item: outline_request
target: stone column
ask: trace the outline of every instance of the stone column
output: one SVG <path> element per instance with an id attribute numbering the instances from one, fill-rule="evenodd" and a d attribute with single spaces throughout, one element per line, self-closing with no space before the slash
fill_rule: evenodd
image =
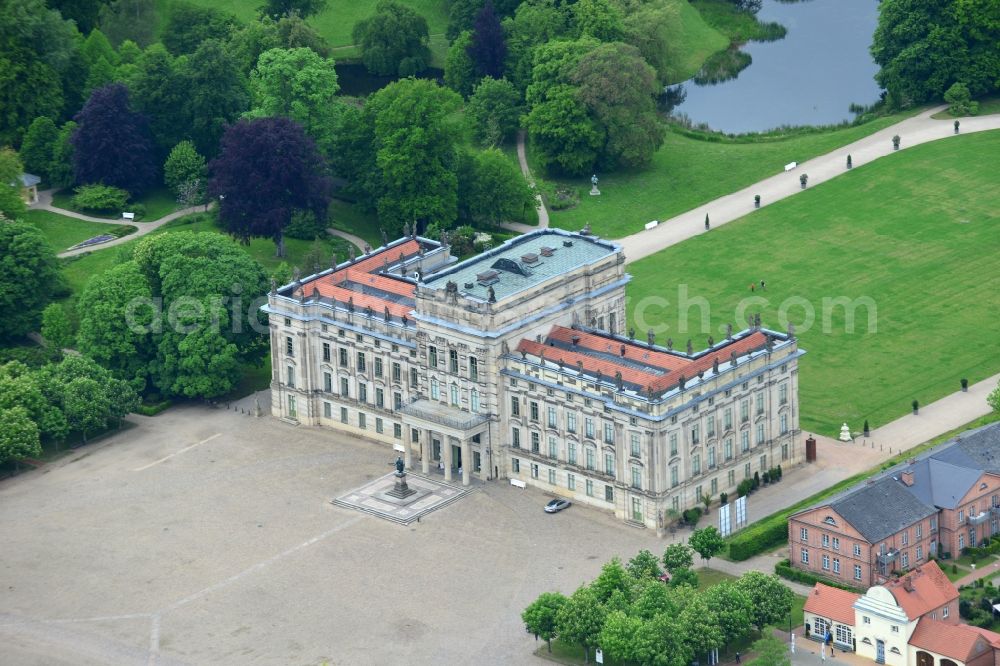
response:
<path id="1" fill-rule="evenodd" d="M 445 436 L 442 445 L 443 449 L 442 454 L 444 470 L 444 481 L 452 481 L 452 446 L 450 437 Z"/>
<path id="2" fill-rule="evenodd" d="M 421 470 L 424 475 L 428 475 L 430 472 L 431 444 L 430 439 L 431 435 L 429 430 L 425 429 L 421 432 L 419 441 L 422 449 L 421 462 Z"/>
<path id="3" fill-rule="evenodd" d="M 463 439 L 461 445 L 462 467 L 462 486 L 469 486 L 472 472 L 473 463 L 470 443 L 468 439 Z"/>
<path id="4" fill-rule="evenodd" d="M 408 470 L 412 469 L 412 451 L 411 453 L 412 444 L 411 439 L 404 434 L 403 440 L 404 452 L 404 459 L 405 469 Z"/>

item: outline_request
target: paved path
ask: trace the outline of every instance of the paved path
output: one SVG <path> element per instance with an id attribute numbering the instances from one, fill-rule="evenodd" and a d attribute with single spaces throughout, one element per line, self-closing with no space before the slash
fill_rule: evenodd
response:
<path id="1" fill-rule="evenodd" d="M 350 233 L 332 228 L 328 228 L 326 233 L 344 239 L 356 246 L 356 247 L 361 252 L 366 242 L 360 237 Z"/>
<path id="2" fill-rule="evenodd" d="M 901 137 L 901 151 L 922 143 L 954 136 L 952 119 L 932 120 L 931 115 L 947 108 L 939 106 L 884 129 L 848 145 L 800 164 L 794 170 L 780 173 L 734 193 L 720 198 L 663 222 L 653 230 L 639 232 L 617 240 L 623 245 L 627 263 L 633 262 L 702 233 L 707 233 L 704 228 L 705 215 L 709 213 L 714 228 L 739 218 L 753 211 L 754 194 L 760 194 L 765 206 L 800 192 L 799 176 L 804 173 L 809 174 L 808 186 L 811 187 L 844 173 L 847 154 L 851 154 L 854 168 L 893 153 L 891 138 L 897 134 Z M 986 116 L 961 118 L 961 134 L 1000 129 L 1000 113 Z"/>
<path id="3" fill-rule="evenodd" d="M 542 228 L 549 228 L 549 215 L 540 193 L 536 193 L 538 220 L 538 226 L 533 226 L 520 223 L 509 222 L 502 225 L 505 228 L 513 230 L 521 233 L 527 233 Z M 535 189 L 536 185 L 527 162 L 525 143 L 525 130 L 520 130 L 517 137 L 517 155 L 521 170 L 523 175 L 531 187 Z"/>
<path id="4" fill-rule="evenodd" d="M 174 219 L 190 214 L 204 211 L 212 207 L 214 202 L 207 207 L 202 205 L 185 208 L 171 213 L 157 220 L 146 222 L 140 222 L 121 219 L 109 219 L 90 216 L 52 205 L 52 198 L 53 190 L 46 190 L 39 193 L 37 202 L 29 206 L 30 209 L 45 210 L 61 215 L 81 220 L 117 226 L 124 225 L 129 225 L 137 227 L 137 232 L 98 245 L 61 252 L 57 256 L 63 258 L 88 253 L 129 242 L 137 238 L 148 234 Z"/>

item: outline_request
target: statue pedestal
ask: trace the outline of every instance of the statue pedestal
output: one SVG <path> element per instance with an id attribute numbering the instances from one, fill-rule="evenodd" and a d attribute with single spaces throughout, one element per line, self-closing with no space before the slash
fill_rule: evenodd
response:
<path id="1" fill-rule="evenodd" d="M 601 193 L 599 189 L 598 189 L 596 185 L 594 185 L 590 191 L 589 194 L 592 196 L 599 196 Z"/>
<path id="2" fill-rule="evenodd" d="M 406 476 L 405 471 L 401 473 L 397 472 L 393 489 L 386 492 L 386 494 L 398 499 L 404 499 L 416 493 L 416 491 L 408 487 L 406 480 Z"/>

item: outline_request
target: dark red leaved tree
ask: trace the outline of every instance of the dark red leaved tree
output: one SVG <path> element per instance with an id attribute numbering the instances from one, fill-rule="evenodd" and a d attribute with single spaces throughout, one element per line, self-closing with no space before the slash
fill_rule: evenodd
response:
<path id="1" fill-rule="evenodd" d="M 507 49 L 502 27 L 491 0 L 488 0 L 478 13 L 475 20 L 471 43 L 468 49 L 468 55 L 472 60 L 480 77 L 488 76 L 498 79 L 504 75 L 504 62 L 506 57 Z"/>
<path id="2" fill-rule="evenodd" d="M 125 189 L 133 195 L 139 194 L 154 183 L 157 170 L 150 130 L 146 117 L 129 109 L 129 92 L 125 84 L 115 83 L 95 89 L 82 109 L 73 119 L 79 124 L 71 139 L 74 148 L 73 161 L 75 181 L 79 184 L 100 183 Z"/>
<path id="3" fill-rule="evenodd" d="M 309 210 L 320 220 L 325 220 L 330 199 L 331 183 L 325 162 L 314 142 L 295 121 L 282 117 L 268 117 L 240 121 L 227 128 L 222 138 L 219 156 L 210 163 L 210 195 L 220 200 L 220 220 L 229 233 L 247 243 L 254 237 L 271 238 L 275 243 L 277 256 L 284 256 L 283 231 L 296 210 Z"/>

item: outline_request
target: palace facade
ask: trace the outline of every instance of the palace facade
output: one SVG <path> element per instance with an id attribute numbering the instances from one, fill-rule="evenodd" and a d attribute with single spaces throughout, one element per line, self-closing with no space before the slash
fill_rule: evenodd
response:
<path id="1" fill-rule="evenodd" d="M 798 423 L 798 346 L 793 334 L 766 330 L 755 324 L 743 331 L 724 330 L 703 349 L 675 349 L 672 339 L 659 346 L 651 333 L 638 340 L 626 330 L 624 256 L 619 245 L 587 234 L 546 228 L 518 237 L 461 263 L 451 256 L 448 246 L 413 234 L 327 270 L 272 290 L 265 310 L 269 317 L 272 354 L 272 410 L 275 417 L 304 425 L 324 427 L 390 444 L 404 457 L 407 467 L 463 482 L 511 479 L 614 512 L 621 520 L 661 528 L 671 514 L 699 505 L 702 495 L 734 494 L 740 481 L 772 467 L 794 465 L 804 459 Z"/>

